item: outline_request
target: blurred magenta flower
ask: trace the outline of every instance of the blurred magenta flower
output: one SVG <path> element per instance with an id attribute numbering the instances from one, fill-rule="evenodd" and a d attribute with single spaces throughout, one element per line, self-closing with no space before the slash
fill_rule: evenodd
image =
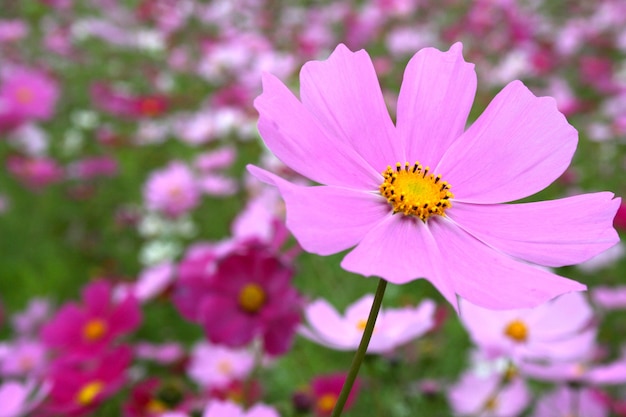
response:
<path id="1" fill-rule="evenodd" d="M 517 417 L 530 403 L 530 393 L 525 383 L 521 378 L 515 377 L 503 385 L 502 380 L 503 376 L 496 373 L 489 375 L 478 375 L 471 371 L 467 371 L 461 377 L 448 391 L 448 399 L 455 416 L 488 417 Z"/>
<path id="2" fill-rule="evenodd" d="M 286 202 L 287 225 L 305 250 L 324 256 L 353 248 L 340 263 L 346 270 L 368 276 L 376 275 L 399 285 L 425 276 L 455 307 L 457 294 L 478 305 L 495 309 L 528 308 L 567 292 L 584 290 L 585 286 L 542 269 L 533 264 L 555 267 L 582 262 L 614 245 L 619 239 L 611 224 L 620 201 L 610 192 L 587 194 L 551 201 L 516 204 L 501 204 L 533 195 L 557 179 L 567 169 L 577 144 L 577 132 L 557 109 L 553 98 L 536 97 L 518 80 L 507 85 L 468 130 L 464 130 L 477 85 L 473 65 L 464 62 L 459 42 L 446 53 L 429 47 L 421 50 L 408 62 L 399 96 L 395 126 L 388 113 L 370 57 L 365 51 L 352 52 L 340 44 L 327 60 L 305 63 L 300 75 L 300 101 L 276 77 L 265 73 L 263 77 L 263 94 L 254 101 L 260 116 L 258 127 L 267 147 L 286 165 L 323 186 L 300 187 L 253 165 L 248 170 L 264 182 L 277 186 Z"/>
<path id="3" fill-rule="evenodd" d="M 59 88 L 56 82 L 46 74 L 39 70 L 21 67 L 16 67 L 4 72 L 0 83 L 0 113 L 6 112 L 20 119 L 26 120 L 30 119 L 41 120 L 46 120 L 52 117 L 57 100 L 59 96 Z M 1 108 L 4 107 L 4 112 Z"/>
<path id="4" fill-rule="evenodd" d="M 338 398 L 347 375 L 343 373 L 332 373 L 334 374 L 319 375 L 312 379 L 310 386 L 310 394 L 312 398 L 313 409 L 316 416 L 321 417 L 331 416 L 330 415 Z M 357 378 L 345 404 L 344 410 L 348 411 L 355 401 L 360 389 L 360 382 Z"/>
<path id="5" fill-rule="evenodd" d="M 42 329 L 41 338 L 48 347 L 58 349 L 66 355 L 85 357 L 96 355 L 110 347 L 113 341 L 122 335 L 130 333 L 138 327 L 141 321 L 141 313 L 138 302 L 131 294 L 118 302 L 113 300 L 111 284 L 104 280 L 97 280 L 86 285 L 82 291 L 82 304 L 70 302 L 62 306 L 53 318 Z"/>
<path id="6" fill-rule="evenodd" d="M 48 397 L 41 407 L 42 415 L 60 415 L 72 417 L 86 415 L 91 412 L 107 399 L 116 393 L 126 381 L 126 372 L 131 362 L 132 356 L 132 350 L 127 346 L 121 346 L 105 352 L 100 357 L 93 357 L 86 361 L 80 361 L 64 356 L 60 357 L 51 365 L 51 369 L 48 375 L 48 379 L 51 385 Z"/>
<path id="7" fill-rule="evenodd" d="M 8 20 L 4 19 L 0 19 L 0 44 L 18 41 L 28 35 L 29 27 L 24 21 L 16 19 Z"/>
<path id="8" fill-rule="evenodd" d="M 92 156 L 90 157 L 86 157 L 73 162 L 67 169 L 69 177 L 73 178 L 82 179 L 84 180 L 99 177 L 112 177 L 118 174 L 118 166 L 117 161 L 115 158 L 108 156 Z"/>
<path id="9" fill-rule="evenodd" d="M 15 377 L 40 378 L 45 375 L 48 361 L 48 349 L 38 339 L 31 339 L 19 338 L 3 345 L 0 355 L 0 374 L 4 377 Z"/>
<path id="10" fill-rule="evenodd" d="M 202 325 L 209 340 L 214 343 L 236 348 L 244 346 L 253 341 L 256 337 L 262 338 L 265 351 L 270 355 L 284 354 L 290 347 L 297 327 L 300 321 L 301 297 L 292 285 L 293 269 L 274 252 L 265 245 L 255 241 L 249 241 L 236 245 L 218 259 L 210 253 L 188 257 L 181 262 L 178 279 L 175 285 L 173 297 L 174 302 L 183 316 Z"/>
<path id="11" fill-rule="evenodd" d="M 152 377 L 140 381 L 133 387 L 129 396 L 123 407 L 123 417 L 161 417 L 167 413 L 174 413 L 179 412 L 186 416 L 186 412 L 190 407 L 190 397 L 185 394 L 186 387 L 180 383 L 180 388 L 177 384 L 156 378 Z"/>
<path id="12" fill-rule="evenodd" d="M 460 301 L 460 318 L 474 343 L 491 356 L 505 356 L 517 361 L 524 359 L 569 360 L 585 357 L 594 347 L 596 328 L 592 325 L 593 311 L 582 293 L 568 293 L 531 309 L 495 311 L 476 306 L 465 300 Z"/>
<path id="13" fill-rule="evenodd" d="M 177 217 L 188 212 L 197 206 L 200 202 L 200 191 L 198 182 L 195 177 L 193 172 L 183 162 L 173 161 L 164 168 L 153 172 L 148 179 L 144 187 L 144 197 L 145 203 L 148 209 L 160 212 L 172 217 Z"/>
<path id="14" fill-rule="evenodd" d="M 539 399 L 536 405 L 535 410 L 531 417 L 559 417 L 582 416 L 605 417 L 609 416 L 609 410 L 602 397 L 592 389 L 583 387 L 581 388 L 562 386 L 555 389 Z"/>
<path id="15" fill-rule="evenodd" d="M 272 407 L 261 403 L 253 405 L 253 406 L 245 411 L 241 405 L 228 401 L 211 401 L 204 410 L 202 417 L 280 417 L 279 413 Z"/>
<path id="16" fill-rule="evenodd" d="M 234 380 L 244 380 L 252 370 L 254 366 L 254 356 L 252 352 L 244 349 L 231 349 L 227 347 L 218 345 L 214 345 L 204 342 L 200 342 L 193 347 L 190 356 L 187 372 L 190 378 L 201 386 L 209 389 L 214 388 L 220 389 L 225 388 Z"/>
<path id="17" fill-rule="evenodd" d="M 6 162 L 7 170 L 16 177 L 26 186 L 34 190 L 38 190 L 57 182 L 63 178 L 63 170 L 54 159 L 43 157 L 25 157 L 16 155 L 8 158 Z"/>
<path id="18" fill-rule="evenodd" d="M 356 350 L 360 342 L 374 298 L 373 294 L 365 296 L 348 306 L 344 316 L 340 315 L 335 308 L 326 301 L 322 299 L 314 301 L 305 308 L 304 314 L 307 324 L 300 326 L 299 333 L 308 339 L 325 346 L 339 350 Z M 430 300 L 426 300 L 416 307 L 406 307 L 394 309 L 381 309 L 377 319 L 372 337 L 368 346 L 368 353 L 387 353 L 400 346 L 422 335 L 431 329 L 434 324 L 435 303 Z"/>

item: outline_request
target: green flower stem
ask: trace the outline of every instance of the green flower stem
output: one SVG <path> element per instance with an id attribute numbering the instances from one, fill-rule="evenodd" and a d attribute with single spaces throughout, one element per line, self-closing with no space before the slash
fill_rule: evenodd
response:
<path id="1" fill-rule="evenodd" d="M 339 417 L 341 414 L 357 376 L 360 367 L 365 357 L 366 353 L 374 328 L 375 324 L 382 302 L 387 283 L 382 277 L 379 281 L 375 296 L 359 346 L 354 357 L 349 371 L 341 391 L 332 412 L 331 417 Z"/>

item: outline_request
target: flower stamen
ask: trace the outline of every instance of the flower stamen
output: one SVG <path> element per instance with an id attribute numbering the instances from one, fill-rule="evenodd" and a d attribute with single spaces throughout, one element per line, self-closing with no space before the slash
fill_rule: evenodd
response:
<path id="1" fill-rule="evenodd" d="M 451 206 L 450 199 L 455 196 L 449 191 L 451 187 L 447 182 L 441 180 L 441 175 L 429 174 L 430 168 L 422 166 L 418 161 L 411 166 L 407 161 L 404 165 L 398 162 L 393 170 L 390 166 L 382 173 L 384 180 L 379 189 L 381 195 L 385 197 L 393 209 L 393 213 L 402 213 L 407 216 L 415 216 L 425 221 L 433 215 L 444 215 L 445 210 Z"/>

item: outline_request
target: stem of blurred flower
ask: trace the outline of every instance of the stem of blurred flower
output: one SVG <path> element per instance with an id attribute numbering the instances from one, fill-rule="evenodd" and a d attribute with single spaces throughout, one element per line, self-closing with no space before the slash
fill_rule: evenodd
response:
<path id="1" fill-rule="evenodd" d="M 347 400 L 366 353 L 374 328 L 375 324 L 382 302 L 387 283 L 388 282 L 381 278 L 378 284 L 374 299 L 360 343 L 354 357 L 349 371 L 341 391 L 332 412 L 331 417 L 339 417 Z"/>

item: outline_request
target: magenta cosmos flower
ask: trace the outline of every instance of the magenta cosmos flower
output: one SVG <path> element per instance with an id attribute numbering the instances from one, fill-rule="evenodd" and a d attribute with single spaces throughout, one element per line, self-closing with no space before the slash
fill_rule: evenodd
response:
<path id="1" fill-rule="evenodd" d="M 614 245 L 619 239 L 611 223 L 620 202 L 609 191 L 537 203 L 502 204 L 532 195 L 552 183 L 568 167 L 577 144 L 577 132 L 558 111 L 554 99 L 534 96 L 519 80 L 508 84 L 495 98 L 472 126 L 464 130 L 477 85 L 473 65 L 463 61 L 460 42 L 445 53 L 429 47 L 418 52 L 408 63 L 400 91 L 395 125 L 388 113 L 370 57 L 365 51 L 352 52 L 340 44 L 327 61 L 308 62 L 300 73 L 300 101 L 276 77 L 265 73 L 263 77 L 263 94 L 254 101 L 260 116 L 258 128 L 267 146 L 283 163 L 322 186 L 298 186 L 255 166 L 248 169 L 261 180 L 278 188 L 286 203 L 287 225 L 304 249 L 324 256 L 352 248 L 342 261 L 343 269 L 367 276 L 378 276 L 397 284 L 427 277 L 454 306 L 457 294 L 480 306 L 499 309 L 531 307 L 565 292 L 584 290 L 585 286 L 532 265 L 557 267 L 581 262 Z"/>

